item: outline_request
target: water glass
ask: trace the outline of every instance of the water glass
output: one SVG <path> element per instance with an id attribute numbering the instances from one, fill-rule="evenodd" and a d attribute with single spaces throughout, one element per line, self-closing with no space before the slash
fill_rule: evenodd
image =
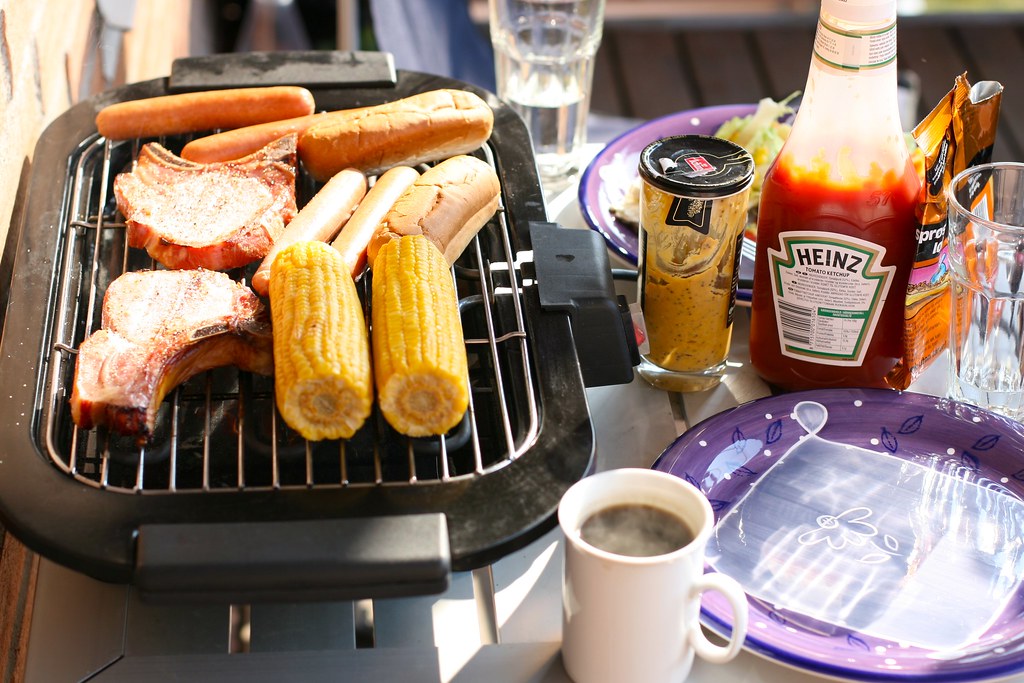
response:
<path id="1" fill-rule="evenodd" d="M 530 132 L 537 164 L 542 181 L 555 181 L 569 179 L 579 170 L 581 150 L 586 141 L 586 131 L 595 57 L 602 35 L 605 0 L 490 0 L 490 31 L 495 54 L 497 94 L 522 116 Z"/>
<path id="2" fill-rule="evenodd" d="M 1024 417 L 1024 291 L 1024 163 L 999 162 L 979 165 L 965 170 L 954 177 L 947 188 L 949 249 L 951 272 L 950 397 L 980 406 L 1015 419 Z"/>

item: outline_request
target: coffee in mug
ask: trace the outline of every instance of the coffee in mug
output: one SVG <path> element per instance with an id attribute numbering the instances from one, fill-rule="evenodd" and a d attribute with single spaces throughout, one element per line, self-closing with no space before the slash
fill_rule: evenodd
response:
<path id="1" fill-rule="evenodd" d="M 646 504 L 624 504 L 606 507 L 593 514 L 585 520 L 580 529 L 580 536 L 582 540 L 597 548 L 616 554 L 637 557 L 646 557 L 667 554 L 684 547 L 694 540 L 694 534 L 680 517 L 659 507 Z"/>
<path id="2" fill-rule="evenodd" d="M 705 550 L 715 522 L 710 503 L 699 489 L 673 474 L 638 468 L 621 468 L 590 475 L 572 486 L 559 501 L 558 520 L 565 537 L 562 596 L 562 661 L 569 676 L 578 683 L 681 683 L 690 671 L 695 655 L 711 662 L 725 662 L 738 655 L 747 631 L 748 608 L 744 591 L 734 580 L 718 572 L 705 572 Z M 733 622 L 725 647 L 709 641 L 700 624 L 700 595 L 707 590 L 721 593 L 732 606 Z"/>

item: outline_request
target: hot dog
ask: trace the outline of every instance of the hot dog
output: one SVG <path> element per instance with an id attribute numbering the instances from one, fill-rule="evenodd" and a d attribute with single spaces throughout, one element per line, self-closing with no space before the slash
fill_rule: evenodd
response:
<path id="1" fill-rule="evenodd" d="M 252 288 L 261 295 L 266 295 L 269 290 L 271 266 L 278 253 L 286 247 L 299 241 L 330 241 L 349 218 L 358 204 L 366 194 L 367 182 L 364 174 L 354 169 L 344 169 L 330 179 L 296 215 L 272 246 L 252 278 Z"/>
<path id="2" fill-rule="evenodd" d="M 307 171 L 320 181 L 347 167 L 358 168 L 368 175 L 378 174 L 396 165 L 412 166 L 474 151 L 489 138 L 493 125 L 493 112 L 481 98 L 470 92 L 456 89 L 442 89 L 422 93 L 384 104 L 341 112 L 311 126 L 300 136 L 299 155 Z"/>
<path id="3" fill-rule="evenodd" d="M 420 176 L 419 172 L 409 166 L 396 166 L 378 177 L 334 241 L 331 245 L 340 252 L 353 277 L 358 276 L 365 267 L 367 246 L 382 220 L 397 200 Z"/>
<path id="4" fill-rule="evenodd" d="M 459 257 L 469 242 L 494 214 L 499 206 L 500 182 L 493 168 L 485 162 L 472 156 L 460 155 L 446 160 L 423 173 L 399 198 L 383 219 L 367 248 L 367 257 L 372 268 L 378 250 L 387 242 L 403 235 L 424 234 L 437 246 L 451 265 Z"/>
<path id="5" fill-rule="evenodd" d="M 315 107 L 313 96 L 307 89 L 296 86 L 273 86 L 267 87 L 230 89 L 176 94 L 123 102 L 106 106 L 97 113 L 95 121 L 100 134 L 108 139 L 115 140 L 176 134 L 224 128 L 235 128 L 312 114 Z M 249 151 L 260 149 L 261 145 Z"/>

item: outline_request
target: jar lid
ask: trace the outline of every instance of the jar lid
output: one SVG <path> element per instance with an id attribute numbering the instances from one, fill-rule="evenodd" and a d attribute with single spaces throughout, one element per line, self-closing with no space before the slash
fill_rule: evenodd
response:
<path id="1" fill-rule="evenodd" d="M 675 195 L 697 198 L 712 199 L 729 196 L 745 189 L 752 183 L 754 175 L 754 162 L 751 155 L 742 147 L 725 139 L 706 135 L 682 135 L 664 138 L 651 143 L 641 152 L 638 170 L 644 181 L 665 192 Z"/>

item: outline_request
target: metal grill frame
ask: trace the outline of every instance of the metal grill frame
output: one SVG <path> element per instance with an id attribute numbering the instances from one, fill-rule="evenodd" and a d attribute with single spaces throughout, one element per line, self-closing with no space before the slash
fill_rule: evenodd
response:
<path id="1" fill-rule="evenodd" d="M 150 495 L 132 485 L 131 494 L 78 480 L 52 463 L 51 415 L 55 408 L 48 384 L 65 371 L 70 355 L 62 345 L 79 340 L 68 329 L 78 317 L 96 315 L 95 306 L 68 311 L 61 306 L 68 301 L 67 272 L 91 282 L 91 265 L 76 257 L 67 234 L 87 230 L 71 224 L 65 209 L 73 205 L 72 192 L 59 186 L 79 172 L 74 162 L 95 139 L 95 113 L 113 102 L 168 94 L 167 78 L 132 84 L 81 103 L 59 116 L 43 133 L 36 148 L 18 226 L 14 226 L 7 250 L 13 261 L 0 347 L 0 372 L 10 418 L 0 425 L 0 523 L 31 549 L 55 561 L 104 581 L 138 583 L 137 549 L 151 528 L 187 533 L 230 529 L 225 541 L 245 550 L 259 544 L 255 531 L 280 530 L 272 539 L 287 539 L 289 526 L 325 525 L 327 535 L 337 527 L 402 531 L 402 521 L 441 518 L 452 572 L 484 567 L 553 529 L 560 495 L 589 471 L 594 457 L 594 435 L 568 313 L 542 309 L 530 266 L 515 261 L 532 250 L 529 223 L 547 220 L 527 131 L 520 118 L 493 94 L 448 78 L 400 70 L 394 87 L 353 83 L 311 87 L 320 110 L 373 105 L 435 88 L 460 87 L 480 95 L 494 109 L 495 123 L 489 147 L 502 187 L 503 209 L 498 220 L 508 239 L 507 257 L 491 259 L 491 270 L 511 267 L 522 278 L 517 285 L 526 336 L 520 340 L 528 354 L 536 413 L 535 433 L 516 441 L 512 457 L 483 455 L 482 467 L 433 479 L 421 476 L 343 483 L 342 479 L 330 484 L 282 481 L 280 485 L 200 489 Z M 259 556 L 268 559 L 268 574 L 277 577 L 275 598 L 334 599 L 410 594 L 402 585 L 390 592 L 334 585 L 301 590 L 305 557 L 284 558 L 271 542 Z M 215 567 L 203 578 L 206 595 L 229 594 L 234 601 L 246 598 L 245 589 L 229 591 L 254 570 L 253 562 L 243 567 Z M 462 290 L 464 280 L 473 263 L 454 269 Z M 379 580 L 401 583 L 400 568 Z M 373 539 L 386 546 L 395 546 L 394 538 Z M 480 259 L 476 244 L 468 257 Z"/>
<path id="2" fill-rule="evenodd" d="M 376 411 L 364 429 L 373 433 L 372 474 L 361 481 L 351 479 L 347 443 L 336 443 L 339 477 L 323 481 L 313 461 L 332 457 L 324 448 L 303 441 L 305 475 L 285 482 L 279 448 L 290 431 L 273 405 L 272 384 L 255 399 L 247 402 L 243 391 L 221 391 L 211 370 L 167 396 L 161 418 L 172 424 L 161 443 L 137 447 L 102 430 L 80 430 L 69 424 L 66 407 L 70 399 L 74 360 L 80 341 L 97 329 L 105 284 L 131 268 L 123 218 L 116 212 L 111 180 L 119 173 L 129 170 L 145 140 L 113 142 L 94 135 L 81 146 L 65 194 L 69 200 L 64 212 L 65 259 L 58 275 L 60 286 L 52 334 L 53 346 L 44 412 L 48 455 L 56 467 L 83 484 L 121 493 L 176 493 L 189 490 L 306 488 L 391 485 L 421 485 L 486 474 L 515 460 L 533 444 L 538 432 L 538 411 L 523 307 L 521 253 L 514 252 L 504 205 L 485 229 L 501 248 L 493 251 L 503 260 L 492 261 L 477 236 L 451 273 L 460 295 L 460 311 L 482 311 L 486 335 L 465 340 L 471 355 L 487 354 L 490 368 L 472 372 L 469 410 L 457 433 L 429 440 L 405 438 L 394 433 Z M 201 463 L 193 466 L 203 473 L 192 487 L 178 487 L 179 416 L 184 402 L 203 402 Z M 269 475 L 261 485 L 247 484 L 246 420 L 270 419 Z M 483 453 L 474 393 L 491 392 L 497 401 L 495 419 L 504 438 L 504 450 Z M 209 447 L 218 420 L 234 420 L 239 435 L 234 456 Z M 385 467 L 377 443 L 383 439 L 403 441 L 408 470 L 404 474 Z M 211 459 L 236 459 L 236 481 L 211 482 Z M 465 471 L 452 473 L 451 441 L 461 441 L 472 453 Z M 167 484 L 158 488 L 146 488 L 146 461 L 168 469 Z M 511 384 L 523 398 L 522 417 L 512 424 L 506 386 Z M 358 280 L 369 326 L 369 272 Z M 218 403 L 238 402 L 237 410 L 215 416 L 212 406 L 214 392 Z M 119 147 L 132 150 L 124 166 L 116 167 L 111 161 Z M 111 469 L 125 470 L 120 486 L 110 482 Z M 478 154 L 494 166 L 494 151 L 487 145 Z M 496 330 L 498 316 L 511 320 L 510 329 Z M 166 459 L 149 458 L 150 449 L 167 450 Z M 255 263 L 236 274 L 244 279 L 255 269 Z M 520 364 L 503 362 L 506 355 L 521 357 Z M 85 309 L 78 321 L 70 319 L 70 312 Z M 499 316 L 498 307 L 511 305 L 508 315 Z M 105 230 L 113 233 L 112 245 L 102 238 Z M 516 347 L 511 355 L 501 348 L 509 344 Z M 147 269 L 160 267 L 151 261 L 142 263 Z"/>

